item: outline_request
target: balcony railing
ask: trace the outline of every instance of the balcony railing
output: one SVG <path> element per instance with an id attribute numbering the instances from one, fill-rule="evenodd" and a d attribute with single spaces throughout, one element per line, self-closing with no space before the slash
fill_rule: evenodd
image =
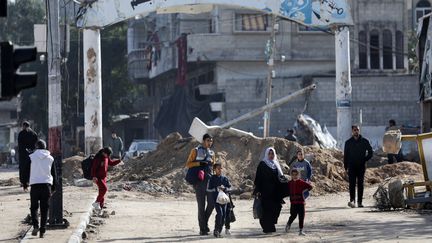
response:
<path id="1" fill-rule="evenodd" d="M 148 66 L 150 63 L 148 52 L 148 50 L 144 49 L 136 49 L 131 51 L 128 55 L 128 67 L 129 77 L 133 80 L 139 81 L 136 79 L 148 79 L 149 77 L 149 71 Z"/>

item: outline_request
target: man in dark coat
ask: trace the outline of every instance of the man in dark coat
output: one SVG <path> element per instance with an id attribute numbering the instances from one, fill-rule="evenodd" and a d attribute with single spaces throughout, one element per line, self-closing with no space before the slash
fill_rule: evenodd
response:
<path id="1" fill-rule="evenodd" d="M 366 162 L 372 158 L 373 152 L 372 148 L 368 140 L 360 135 L 360 128 L 356 125 L 352 125 L 352 137 L 345 142 L 344 153 L 344 169 L 348 172 L 349 180 L 350 202 L 349 200 L 348 206 L 355 207 L 355 195 L 356 181 L 358 190 L 357 197 L 358 207 L 363 207 L 362 201 L 363 195 L 364 185 L 364 176 L 366 168 Z"/>
<path id="2" fill-rule="evenodd" d="M 23 187 L 24 191 L 27 191 L 29 184 L 28 178 L 30 177 L 30 165 L 31 161 L 29 155 L 35 148 L 36 142 L 38 141 L 38 137 L 36 133 L 30 128 L 30 123 L 25 120 L 22 124 L 22 131 L 18 135 L 18 143 L 19 165 L 19 174 L 21 186 Z"/>

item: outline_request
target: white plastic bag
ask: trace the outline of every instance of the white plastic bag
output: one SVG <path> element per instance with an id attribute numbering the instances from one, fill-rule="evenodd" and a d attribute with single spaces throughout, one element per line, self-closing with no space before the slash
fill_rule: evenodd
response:
<path id="1" fill-rule="evenodd" d="M 226 194 L 221 190 L 220 190 L 217 197 L 216 201 L 219 205 L 220 204 L 224 205 L 230 202 L 229 196 Z"/>

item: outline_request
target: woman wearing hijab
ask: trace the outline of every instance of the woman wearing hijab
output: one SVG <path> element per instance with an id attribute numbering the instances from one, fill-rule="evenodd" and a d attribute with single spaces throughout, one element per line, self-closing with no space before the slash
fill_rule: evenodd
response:
<path id="1" fill-rule="evenodd" d="M 262 205 L 262 216 L 260 219 L 260 224 L 262 228 L 264 233 L 271 233 L 276 231 L 275 225 L 277 222 L 282 206 L 282 198 L 280 190 L 281 186 L 280 178 L 283 178 L 283 173 L 280 165 L 277 159 L 276 153 L 274 148 L 270 147 L 266 149 L 263 161 L 260 162 L 258 166 L 255 178 L 255 182 L 254 195 L 260 197 Z"/>

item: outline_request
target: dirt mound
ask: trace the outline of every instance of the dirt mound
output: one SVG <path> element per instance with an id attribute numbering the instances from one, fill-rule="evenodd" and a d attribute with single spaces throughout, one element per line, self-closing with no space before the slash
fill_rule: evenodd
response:
<path id="1" fill-rule="evenodd" d="M 241 135 L 228 129 L 218 129 L 214 135 L 214 144 L 213 148 L 216 153 L 217 161 L 223 164 L 225 174 L 230 180 L 234 187 L 249 193 L 253 188 L 253 182 L 258 164 L 263 156 L 264 149 L 269 146 L 274 146 L 284 171 L 287 175 L 289 168 L 287 164 L 296 154 L 301 145 L 281 138 L 259 138 L 247 135 Z M 183 138 L 179 133 L 173 133 L 163 140 L 156 150 L 144 156 L 128 161 L 123 171 L 114 176 L 113 180 L 137 181 L 142 180 L 161 186 L 163 190 L 169 189 L 178 192 L 192 192 L 192 187 L 187 184 L 184 179 L 186 171 L 185 164 L 190 151 L 199 144 L 194 138 Z M 334 149 L 323 149 L 316 147 L 303 147 L 307 159 L 311 162 L 314 175 L 312 181 L 314 185 L 313 194 L 320 194 L 344 191 L 348 189 L 347 176 L 343 166 L 343 155 L 341 151 Z M 366 182 L 371 184 L 376 183 L 387 177 L 397 175 L 414 175 L 421 174 L 421 166 L 414 163 L 401 163 L 392 165 L 387 165 L 372 169 L 368 169 L 366 176 Z"/>
<path id="2" fill-rule="evenodd" d="M 63 183 L 73 184 L 74 180 L 82 178 L 82 176 L 81 161 L 85 159 L 85 157 L 79 156 L 72 156 L 74 157 L 67 158 L 63 160 L 62 170 L 63 178 Z"/>

